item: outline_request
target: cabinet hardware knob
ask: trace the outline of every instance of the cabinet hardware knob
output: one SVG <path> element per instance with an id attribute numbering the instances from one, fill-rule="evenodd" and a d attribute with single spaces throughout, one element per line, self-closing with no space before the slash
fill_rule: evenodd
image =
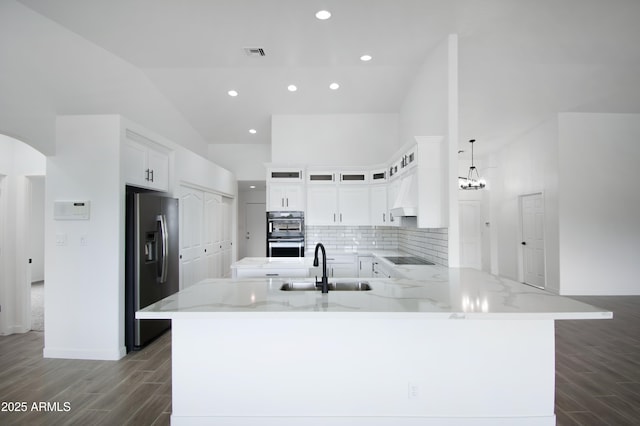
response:
<path id="1" fill-rule="evenodd" d="M 522 241 L 524 242 L 521 242 L 521 245 L 524 245 L 522 246 L 526 245 L 526 242 Z"/>

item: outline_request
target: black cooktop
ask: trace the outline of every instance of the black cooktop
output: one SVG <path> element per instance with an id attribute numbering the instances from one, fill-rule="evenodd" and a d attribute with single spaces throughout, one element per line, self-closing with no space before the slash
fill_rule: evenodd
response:
<path id="1" fill-rule="evenodd" d="M 395 264 L 402 265 L 435 265 L 435 263 L 428 261 L 418 257 L 412 256 L 392 256 L 384 258 Z"/>

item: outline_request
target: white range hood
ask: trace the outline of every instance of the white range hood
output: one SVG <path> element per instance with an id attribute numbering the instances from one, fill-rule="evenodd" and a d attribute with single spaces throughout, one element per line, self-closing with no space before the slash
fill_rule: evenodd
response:
<path id="1" fill-rule="evenodd" d="M 417 186 L 415 180 L 415 175 L 413 173 L 402 178 L 399 190 L 397 197 L 392 206 L 390 212 L 393 216 L 400 217 L 406 217 L 417 216 L 418 212 L 417 203 L 418 196 L 417 191 Z"/>

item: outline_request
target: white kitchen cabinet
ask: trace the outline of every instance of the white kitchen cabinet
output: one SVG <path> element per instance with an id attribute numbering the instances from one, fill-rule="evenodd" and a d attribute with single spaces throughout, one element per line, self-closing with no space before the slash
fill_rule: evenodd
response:
<path id="1" fill-rule="evenodd" d="M 369 189 L 367 185 L 307 185 L 307 206 L 306 221 L 307 225 L 331 225 L 360 226 L 369 225 Z"/>
<path id="2" fill-rule="evenodd" d="M 339 206 L 338 221 L 338 225 L 361 226 L 370 225 L 369 210 L 369 187 L 365 185 L 352 186 L 338 186 L 338 208 Z"/>
<path id="3" fill-rule="evenodd" d="M 304 185 L 300 184 L 276 183 L 271 182 L 268 186 L 268 197 L 267 206 L 268 211 L 304 211 Z"/>
<path id="4" fill-rule="evenodd" d="M 324 184 L 335 184 L 336 180 L 336 171 L 308 171 L 307 176 L 307 182 L 309 185 Z"/>
<path id="5" fill-rule="evenodd" d="M 300 183 L 304 183 L 304 170 L 299 167 L 285 167 L 281 168 L 269 168 L 267 172 L 267 181 L 272 182 L 280 182 L 284 183 L 286 182 L 291 183 L 295 182 Z"/>
<path id="6" fill-rule="evenodd" d="M 370 173 L 370 177 L 369 182 L 372 183 L 384 183 L 387 181 L 388 175 L 388 169 L 384 168 L 383 169 L 379 169 L 371 170 Z"/>
<path id="7" fill-rule="evenodd" d="M 370 223 L 374 226 L 387 226 L 390 224 L 387 198 L 387 185 L 376 185 L 370 187 Z"/>
<path id="8" fill-rule="evenodd" d="M 233 268 L 233 278 L 301 278 L 305 278 L 309 276 L 309 269 L 305 268 Z"/>
<path id="9" fill-rule="evenodd" d="M 307 188 L 307 202 L 306 225 L 334 225 L 338 224 L 338 204 L 337 189 L 335 185 L 331 186 L 325 185 L 309 185 Z"/>
<path id="10" fill-rule="evenodd" d="M 123 163 L 123 177 L 126 184 L 146 188 L 164 191 L 169 190 L 169 158 L 168 151 L 148 138 L 131 131 L 127 130 L 123 145 L 122 157 Z"/>
<path id="11" fill-rule="evenodd" d="M 357 276 L 356 268 L 355 267 L 355 262 L 350 264 L 329 264 L 330 270 L 330 276 L 336 278 L 353 278 Z"/>
<path id="12" fill-rule="evenodd" d="M 413 146 L 405 153 L 400 161 L 401 168 L 404 170 L 409 170 L 417 165 L 417 145 Z"/>
<path id="13" fill-rule="evenodd" d="M 370 256 L 358 256 L 358 277 L 363 278 L 374 277 L 373 271 L 373 267 L 374 257 Z"/>
<path id="14" fill-rule="evenodd" d="M 336 255 L 327 257 L 327 276 L 335 278 L 352 278 L 357 277 L 356 259 L 356 255 Z"/>
<path id="15" fill-rule="evenodd" d="M 368 182 L 368 171 L 342 171 L 339 175 L 339 182 L 342 184 L 362 184 Z"/>
<path id="16" fill-rule="evenodd" d="M 327 263 L 326 269 L 327 271 L 327 277 L 332 278 L 353 278 L 358 277 L 358 266 L 356 261 L 357 257 L 354 255 L 328 255 L 326 259 Z M 310 276 L 320 279 L 322 275 L 322 260 L 320 260 L 318 267 L 315 267 L 310 270 Z"/>

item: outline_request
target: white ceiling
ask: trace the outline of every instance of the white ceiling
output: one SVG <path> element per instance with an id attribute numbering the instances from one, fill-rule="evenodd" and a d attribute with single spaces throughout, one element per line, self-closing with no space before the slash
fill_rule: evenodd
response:
<path id="1" fill-rule="evenodd" d="M 634 0 L 228 0 L 23 0 L 19 2 L 141 69 L 208 143 L 270 143 L 270 119 L 272 114 L 365 113 L 397 113 L 409 85 L 430 50 L 450 33 L 459 33 L 460 57 L 461 141 L 472 137 L 500 142 L 527 130 L 547 117 L 561 111 L 640 112 L 638 71 L 640 66 L 640 2 Z M 266 57 L 246 57 L 243 47 L 263 47 Z M 329 9 L 333 15 L 328 21 L 318 21 L 313 14 L 320 9 Z M 373 60 L 366 63 L 358 59 L 364 53 L 372 54 Z M 329 83 L 336 81 L 342 86 L 336 92 L 328 89 Z M 290 83 L 300 88 L 294 94 L 285 90 Z M 226 94 L 232 88 L 241 94 L 233 99 Z M 259 132 L 254 135 L 248 134 L 251 127 Z"/>

